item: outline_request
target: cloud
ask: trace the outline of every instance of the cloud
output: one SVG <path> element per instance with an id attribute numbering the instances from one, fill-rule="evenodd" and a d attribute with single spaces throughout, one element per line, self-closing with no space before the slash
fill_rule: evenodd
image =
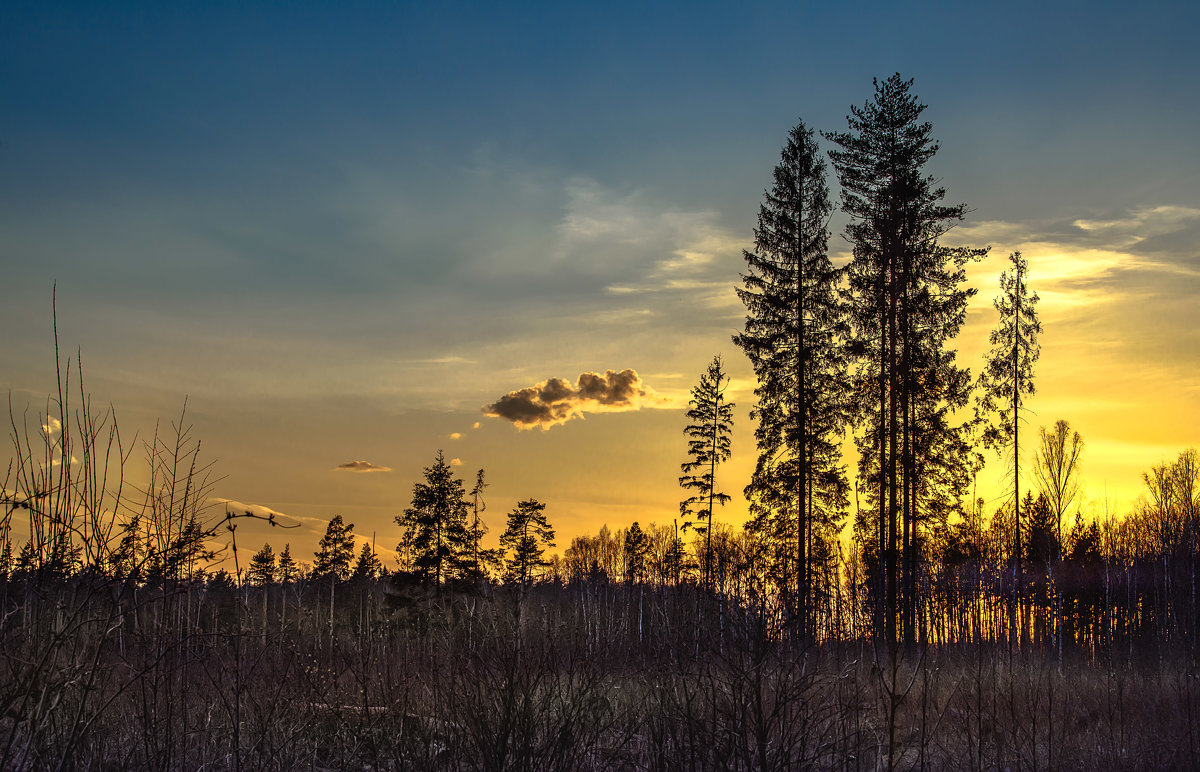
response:
<path id="1" fill-rule="evenodd" d="M 461 458 L 454 457 L 450 460 L 449 465 L 452 466 L 461 466 L 463 463 Z"/>
<path id="2" fill-rule="evenodd" d="M 234 514 L 248 514 L 260 518 L 266 519 L 285 527 L 293 527 L 296 522 L 301 519 L 263 505 L 251 504 L 227 498 L 214 497 L 208 499 L 208 503 L 223 505 L 226 512 Z"/>
<path id="3" fill-rule="evenodd" d="M 459 432 L 454 432 L 449 435 L 449 439 L 454 440 L 458 440 L 462 438 L 463 434 Z"/>
<path id="4" fill-rule="evenodd" d="M 670 303 L 694 314 L 696 308 L 718 311 L 738 302 L 730 281 L 730 265 L 741 266 L 741 250 L 746 244 L 745 236 L 722 225 L 718 213 L 710 210 L 686 211 L 673 206 L 668 202 L 651 200 L 641 191 L 623 193 L 609 189 L 592 180 L 576 178 L 565 184 L 566 211 L 557 228 L 557 243 L 551 254 L 554 264 L 574 276 L 581 272 L 603 284 L 595 286 L 611 298 L 629 298 L 658 293 L 657 304 Z"/>
<path id="5" fill-rule="evenodd" d="M 63 450 L 62 443 L 62 422 L 57 418 L 49 417 L 46 423 L 41 425 L 41 431 L 52 459 L 48 462 L 40 460 L 39 465 L 42 469 L 58 467 L 62 465 L 63 461 L 62 454 Z M 74 465 L 78 463 L 78 459 L 72 454 L 68 460 L 68 465 Z"/>
<path id="6" fill-rule="evenodd" d="M 361 473 L 376 472 L 389 472 L 393 470 L 389 467 L 373 464 L 367 461 L 357 460 L 338 465 L 334 471 L 345 471 Z"/>
<path id="7" fill-rule="evenodd" d="M 486 415 L 512 421 L 519 429 L 530 429 L 537 426 L 545 430 L 575 418 L 582 418 L 584 412 L 615 412 L 634 411 L 646 407 L 660 407 L 666 404 L 631 368 L 620 371 L 609 370 L 603 375 L 593 372 L 581 373 L 575 385 L 566 380 L 554 377 L 535 385 L 510 392 L 482 409 Z"/>
<path id="8" fill-rule="evenodd" d="M 477 421 L 473 423 L 472 428 L 475 429 L 479 429 L 481 425 L 480 422 Z"/>

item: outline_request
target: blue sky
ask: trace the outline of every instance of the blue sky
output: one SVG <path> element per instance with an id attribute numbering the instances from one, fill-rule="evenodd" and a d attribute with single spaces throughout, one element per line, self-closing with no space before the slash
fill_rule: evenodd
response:
<path id="1" fill-rule="evenodd" d="M 1069 417 L 1089 441 L 1091 490 L 1118 490 L 1127 508 L 1146 465 L 1197 441 L 1200 203 L 1197 9 L 1185 3 L 833 4 L 820 5 L 464 4 L 79 4 L 7 4 L 0 12 L 0 268 L 5 278 L 0 383 L 18 403 L 50 390 L 49 287 L 58 281 L 60 336 L 83 351 L 92 390 L 140 429 L 176 412 L 184 394 L 225 479 L 217 494 L 320 520 L 338 510 L 391 541 L 389 524 L 437 449 L 491 471 L 499 515 L 520 497 L 541 496 L 566 533 L 673 516 L 683 444 L 678 406 L 712 354 L 724 353 L 740 378 L 740 446 L 727 487 L 738 492 L 751 460 L 748 367 L 729 341 L 743 314 L 732 295 L 760 198 L 786 133 L 799 117 L 817 129 L 841 130 L 849 107 L 870 98 L 872 77 L 911 76 L 943 147 L 931 169 L 973 213 L 953 239 L 994 246 L 992 258 L 971 273 L 981 298 L 961 342 L 962 357 L 973 369 L 985 342 L 994 275 L 1011 249 L 1023 248 L 1046 301 L 1041 424 Z M 597 415 L 544 432 L 519 432 L 478 409 L 501 395 L 546 379 L 634 367 L 663 403 L 637 412 Z M 330 471 L 359 458 L 390 467 L 392 473 L 359 475 Z M 845 252 L 835 216 L 832 252 Z"/>

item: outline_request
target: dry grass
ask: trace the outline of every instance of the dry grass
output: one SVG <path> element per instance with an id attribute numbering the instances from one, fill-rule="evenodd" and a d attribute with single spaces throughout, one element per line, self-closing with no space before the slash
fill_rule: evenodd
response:
<path id="1" fill-rule="evenodd" d="M 742 626 L 710 638 L 698 624 L 673 624 L 671 634 L 638 640 L 616 608 L 597 626 L 583 624 L 584 603 L 576 592 L 540 587 L 518 603 L 504 590 L 471 598 L 470 614 L 450 613 L 457 600 L 431 597 L 420 610 L 394 614 L 374 595 L 376 623 L 363 630 L 360 599 L 347 591 L 331 638 L 323 597 L 303 595 L 288 624 L 261 635 L 261 602 L 252 592 L 195 596 L 186 620 L 171 611 L 190 602 L 186 590 L 144 592 L 134 608 L 79 580 L 44 591 L 8 583 L 0 658 L 0 768 L 597 770 L 602 769 L 799 769 L 866 770 L 895 769 L 1193 769 L 1199 766 L 1200 685 L 1195 668 L 1183 659 L 1100 662 L 1068 659 L 1062 666 L 1038 650 L 1011 654 L 1003 647 L 960 647 L 891 657 L 867 645 L 789 646 Z M 683 602 L 665 592 L 648 597 L 654 614 Z"/>

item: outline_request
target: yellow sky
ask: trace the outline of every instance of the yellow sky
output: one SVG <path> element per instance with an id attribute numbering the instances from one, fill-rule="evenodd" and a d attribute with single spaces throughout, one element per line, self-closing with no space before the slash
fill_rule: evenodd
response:
<path id="1" fill-rule="evenodd" d="M 1038 308 L 1045 329 L 1022 448 L 1024 479 L 1029 483 L 1037 430 L 1065 418 L 1085 439 L 1080 507 L 1089 516 L 1127 512 L 1141 491 L 1141 472 L 1196 444 L 1200 436 L 1200 372 L 1197 368 L 1196 312 L 1179 287 L 1196 287 L 1196 275 L 1128 249 L 1184 217 L 1196 218 L 1200 213 L 1146 210 L 1112 223 L 1088 222 L 1085 231 L 1109 234 L 1106 246 L 1078 245 L 993 222 L 965 225 L 953 233 L 959 243 L 992 243 L 991 255 L 968 271 L 970 284 L 979 288 L 958 343 L 961 363 L 977 371 L 995 315 L 991 305 L 1010 250 L 1022 249 L 1030 265 L 1029 284 L 1041 297 Z M 635 365 L 660 398 L 638 411 L 592 413 L 546 430 L 524 430 L 469 409 L 411 413 L 384 419 L 395 424 L 395 439 L 410 448 L 401 462 L 387 439 L 364 453 L 394 468 L 392 473 L 359 475 L 318 469 L 297 478 L 297 496 L 262 500 L 282 512 L 303 513 L 311 538 L 328 512 L 341 511 L 364 538 L 374 534 L 384 547 L 396 540 L 391 515 L 405 507 L 414 480 L 439 447 L 461 462 L 460 472 L 468 484 L 476 468 L 485 466 L 490 481 L 488 519 L 494 539 L 503 527 L 503 516 L 520 498 L 540 497 L 559 533 L 560 550 L 576 535 L 594 533 L 604 523 L 615 530 L 633 521 L 671 523 L 682 495 L 675 483 L 685 451 L 682 408 L 692 384 L 713 352 L 723 353 L 735 378 L 729 397 L 738 404 L 734 456 L 720 471 L 721 485 L 736 496 L 720 518 L 738 525 L 747 515 L 740 493 L 753 467 L 755 454 L 749 418 L 753 383 L 749 364 L 724 336 L 689 337 L 667 362 L 638 354 L 639 343 L 655 333 L 654 290 L 643 291 L 648 321 L 629 325 L 637 315 L 613 311 L 630 347 L 619 361 Z M 990 511 L 1007 495 L 1006 469 L 992 456 L 978 483 Z M 691 260 L 708 267 L 723 265 L 728 274 L 738 270 L 733 238 L 715 239 L 705 235 L 715 253 Z M 727 301 L 733 286 L 717 287 L 708 273 L 699 284 L 733 330 L 742 311 Z M 530 367 L 506 383 L 513 390 L 541 380 Z M 365 438 L 379 428 L 374 419 L 348 420 Z M 500 395 L 494 390 L 478 394 L 480 405 Z M 312 417 L 314 435 L 324 434 L 322 418 Z M 553 375 L 570 380 L 577 373 L 562 368 Z"/>

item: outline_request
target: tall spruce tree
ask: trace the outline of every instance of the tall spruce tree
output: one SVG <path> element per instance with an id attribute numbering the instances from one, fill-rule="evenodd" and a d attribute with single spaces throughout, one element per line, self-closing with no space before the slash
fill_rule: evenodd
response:
<path id="1" fill-rule="evenodd" d="M 681 465 L 680 486 L 695 493 L 680 503 L 680 513 L 685 528 L 690 526 L 705 535 L 704 586 L 711 590 L 711 529 L 714 506 L 726 504 L 732 497 L 718 490 L 716 475 L 719 465 L 730 458 L 734 403 L 725 400 L 725 391 L 730 380 L 720 356 L 716 355 L 700 378 L 698 385 L 694 387 L 686 416 L 689 422 L 683 431 L 688 438 L 688 453 L 690 460 Z"/>
<path id="2" fill-rule="evenodd" d="M 811 130 L 800 121 L 789 133 L 771 187 L 765 191 L 754 234 L 755 250 L 743 252 L 748 268 L 738 293 L 747 310 L 744 332 L 733 337 L 751 361 L 757 377 L 757 404 L 750 415 L 757 420 L 758 469 L 747 491 L 747 497 L 762 504 L 780 522 L 765 531 L 791 535 L 794 569 L 782 572 L 793 577 L 791 591 L 783 586 L 802 636 L 812 633 L 812 545 L 814 540 L 831 538 L 832 526 L 845 513 L 835 492 L 846 490 L 839 444 L 845 422 L 846 358 L 841 344 L 847 326 L 837 290 L 840 278 L 827 254 L 829 205 L 825 168 Z"/>
<path id="3" fill-rule="evenodd" d="M 880 567 L 873 589 L 877 634 L 895 642 L 900 621 L 907 641 L 914 635 L 918 563 L 922 540 L 918 529 L 921 521 L 945 519 L 947 503 L 959 499 L 968 486 L 971 448 L 965 424 L 955 423 L 954 413 L 969 401 L 971 385 L 968 373 L 956 365 L 954 351 L 947 347 L 965 321 L 967 301 L 975 290 L 962 287 L 966 263 L 985 254 L 987 250 L 943 247 L 938 241 L 965 213 L 965 205 L 942 206 L 945 192 L 923 168 L 938 150 L 930 123 L 919 119 L 925 108 L 911 92 L 912 81 L 894 75 L 882 83 L 876 80 L 874 98 L 847 115 L 849 131 L 823 135 L 839 147 L 829 153 L 839 178 L 843 210 L 851 218 L 844 231 L 854 250 L 846 275 L 855 359 L 854 396 L 860 476 L 877 509 L 875 526 Z"/>
<path id="4" fill-rule="evenodd" d="M 405 546 L 411 551 L 412 568 L 424 579 L 438 585 L 461 574 L 469 539 L 466 520 L 469 505 L 462 480 L 455 476 L 440 449 L 433 464 L 424 470 L 424 482 L 415 483 L 410 507 L 395 517 L 396 523 L 407 529 L 411 542 Z"/>
<path id="5" fill-rule="evenodd" d="M 991 349 L 986 355 L 979 385 L 979 406 L 981 417 L 995 416 L 996 420 L 988 423 L 983 434 L 983 444 L 1001 454 L 1011 448 L 1011 473 L 1015 522 L 1013 532 L 1014 609 L 1019 602 L 1022 555 L 1020 477 L 1020 427 L 1022 420 L 1022 400 L 1035 393 L 1033 374 L 1034 365 L 1040 355 L 1038 336 L 1042 330 L 1036 311 L 1037 293 L 1030 295 L 1026 283 L 1028 261 L 1017 251 L 1010 254 L 1011 271 L 1004 271 L 1000 277 L 1000 295 L 992 302 L 999 315 L 998 325 L 990 334 Z"/>

